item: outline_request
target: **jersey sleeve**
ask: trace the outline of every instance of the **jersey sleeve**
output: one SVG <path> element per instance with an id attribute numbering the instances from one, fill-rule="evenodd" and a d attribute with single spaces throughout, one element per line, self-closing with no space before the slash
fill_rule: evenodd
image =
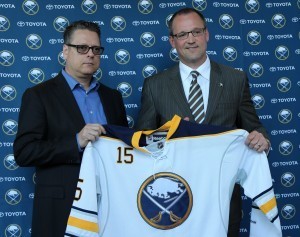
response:
<path id="1" fill-rule="evenodd" d="M 259 153 L 247 147 L 245 152 L 243 158 L 239 171 L 240 177 L 240 183 L 244 190 L 245 195 L 252 199 L 251 221 L 250 228 L 250 236 L 261 237 L 278 237 L 282 236 L 279 217 L 278 212 L 276 201 L 272 184 L 272 180 L 267 157 L 265 153 Z"/>

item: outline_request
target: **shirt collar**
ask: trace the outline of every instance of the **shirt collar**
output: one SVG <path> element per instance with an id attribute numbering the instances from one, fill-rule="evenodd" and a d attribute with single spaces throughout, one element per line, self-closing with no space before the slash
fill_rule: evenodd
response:
<path id="1" fill-rule="evenodd" d="M 203 78 L 209 81 L 210 71 L 211 67 L 210 60 L 208 56 L 208 54 L 205 61 L 205 62 L 196 69 L 201 75 Z M 194 69 L 193 69 L 188 66 L 184 64 L 180 61 L 179 64 L 179 68 L 181 77 L 183 80 L 187 80 L 189 78 L 191 71 L 194 71 Z"/>
<path id="2" fill-rule="evenodd" d="M 78 82 L 69 74 L 63 69 L 62 70 L 62 74 L 65 78 L 69 86 L 72 91 L 76 89 L 76 88 L 80 86 L 80 83 Z M 93 77 L 88 91 L 93 90 L 93 89 L 96 90 L 99 88 L 100 84 L 96 79 L 96 78 Z"/>

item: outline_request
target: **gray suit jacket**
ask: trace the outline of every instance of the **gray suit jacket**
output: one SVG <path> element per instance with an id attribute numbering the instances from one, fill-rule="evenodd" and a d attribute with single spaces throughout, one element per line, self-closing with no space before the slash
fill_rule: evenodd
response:
<path id="1" fill-rule="evenodd" d="M 247 75 L 243 72 L 211 61 L 211 66 L 210 85 L 208 103 L 204 124 L 218 125 L 245 129 L 250 132 L 256 130 L 260 132 L 268 139 L 267 133 L 260 122 L 252 102 L 249 88 Z M 191 122 L 195 120 L 192 115 L 185 95 L 180 77 L 179 66 L 178 64 L 171 68 L 153 76 L 145 79 L 142 92 L 141 105 L 141 109 L 139 113 L 136 129 L 140 130 L 155 129 L 167 122 L 176 114 L 183 118 L 188 116 Z"/>

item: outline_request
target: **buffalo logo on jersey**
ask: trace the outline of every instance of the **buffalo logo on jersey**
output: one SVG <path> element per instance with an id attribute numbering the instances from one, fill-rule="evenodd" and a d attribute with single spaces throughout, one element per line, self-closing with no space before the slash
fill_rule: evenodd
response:
<path id="1" fill-rule="evenodd" d="M 150 225 L 156 228 L 165 230 L 174 228 L 182 224 L 188 217 L 191 211 L 193 202 L 192 193 L 190 188 L 186 181 L 181 177 L 173 173 L 158 173 L 148 178 L 141 186 L 138 193 L 138 208 L 141 215 L 146 222 Z"/>

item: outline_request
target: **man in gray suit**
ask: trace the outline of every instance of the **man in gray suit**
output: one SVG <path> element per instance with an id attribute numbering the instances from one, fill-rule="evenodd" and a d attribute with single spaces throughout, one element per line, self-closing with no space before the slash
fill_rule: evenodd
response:
<path id="1" fill-rule="evenodd" d="M 169 40 L 173 48 L 176 48 L 180 61 L 178 66 L 178 64 L 154 76 L 145 79 L 142 92 L 141 104 L 141 108 L 138 119 L 136 129 L 140 130 L 155 129 L 159 127 L 169 120 L 176 114 L 189 121 L 196 122 L 189 104 L 189 92 L 192 79 L 191 71 L 196 71 L 200 74 L 197 79 L 202 92 L 204 109 L 204 119 L 203 124 L 218 125 L 245 129 L 250 133 L 246 141 L 246 145 L 260 152 L 268 150 L 270 146 L 267 133 L 260 122 L 252 102 L 249 88 L 247 75 L 243 72 L 234 69 L 217 63 L 210 60 L 206 52 L 209 35 L 204 16 L 199 12 L 191 8 L 186 8 L 178 11 L 173 15 L 169 22 L 170 37 Z M 236 185 L 231 201 L 229 226 L 228 231 L 228 236 L 235 237 L 239 235 L 239 229 L 241 218 L 241 202 L 239 186 Z"/>

